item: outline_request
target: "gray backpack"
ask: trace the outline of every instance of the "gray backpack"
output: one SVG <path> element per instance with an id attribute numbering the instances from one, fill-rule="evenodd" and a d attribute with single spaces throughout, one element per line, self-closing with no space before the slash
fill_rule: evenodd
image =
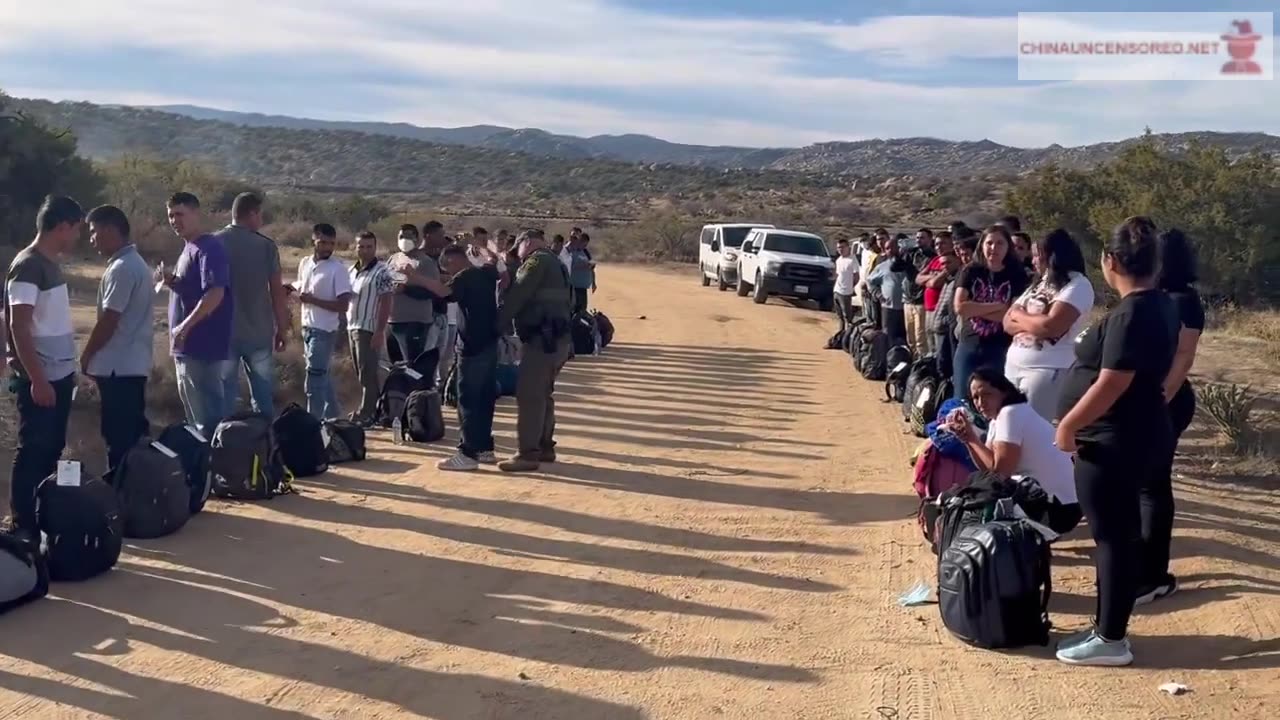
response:
<path id="1" fill-rule="evenodd" d="M 49 586 L 49 577 L 47 564 L 40 549 L 8 533 L 0 533 L 0 614 L 45 596 Z"/>

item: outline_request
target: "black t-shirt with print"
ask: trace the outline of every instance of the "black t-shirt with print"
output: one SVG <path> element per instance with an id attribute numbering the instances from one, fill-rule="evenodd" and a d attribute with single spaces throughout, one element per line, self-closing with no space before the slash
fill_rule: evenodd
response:
<path id="1" fill-rule="evenodd" d="M 451 294 L 450 299 L 458 304 L 459 312 L 459 323 L 460 353 L 464 356 L 473 356 L 495 345 L 498 337 L 496 292 L 499 274 L 494 266 L 486 265 L 479 267 L 469 267 L 456 274 L 450 282 Z"/>
<path id="2" fill-rule="evenodd" d="M 1064 418 L 1097 380 L 1104 369 L 1134 372 L 1134 377 L 1128 388 L 1098 420 L 1078 432 L 1077 440 L 1115 446 L 1122 444 L 1136 452 L 1146 452 L 1167 440 L 1170 434 L 1169 421 L 1163 390 L 1163 384 L 1172 364 L 1180 327 L 1177 308 L 1168 294 L 1158 290 L 1145 290 L 1128 294 L 1105 316 L 1083 332 L 1076 340 L 1076 362 L 1067 375 L 1060 399 L 1059 416 Z"/>
<path id="3" fill-rule="evenodd" d="M 1024 292 L 1027 286 L 1027 278 L 1021 266 L 1007 267 L 995 273 L 983 264 L 971 263 L 960 271 L 955 287 L 966 290 L 971 301 L 981 303 L 997 303 L 1010 304 Z M 1004 331 L 1002 321 L 982 318 L 961 318 L 961 342 L 1007 348 L 1013 339 Z"/>

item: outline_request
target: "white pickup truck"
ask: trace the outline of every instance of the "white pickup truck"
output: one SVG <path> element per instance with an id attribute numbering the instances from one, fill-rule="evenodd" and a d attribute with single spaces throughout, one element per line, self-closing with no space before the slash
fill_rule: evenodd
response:
<path id="1" fill-rule="evenodd" d="M 757 304 L 765 303 L 770 295 L 816 301 L 824 311 L 832 310 L 835 264 L 828 247 L 820 236 L 790 229 L 754 229 L 744 241 L 740 252 L 737 279 L 737 292 L 740 297 L 750 294 Z"/>

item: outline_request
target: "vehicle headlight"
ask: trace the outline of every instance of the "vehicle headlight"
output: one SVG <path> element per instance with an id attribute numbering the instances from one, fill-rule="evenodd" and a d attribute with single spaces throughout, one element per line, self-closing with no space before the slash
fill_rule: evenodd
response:
<path id="1" fill-rule="evenodd" d="M 774 275 L 778 274 L 781 268 L 781 263 L 776 261 L 770 261 L 764 264 L 764 273 L 768 275 Z"/>
<path id="2" fill-rule="evenodd" d="M 724 254 L 725 259 L 729 261 L 736 261 L 738 256 L 737 252 L 732 250 L 727 250 Z"/>

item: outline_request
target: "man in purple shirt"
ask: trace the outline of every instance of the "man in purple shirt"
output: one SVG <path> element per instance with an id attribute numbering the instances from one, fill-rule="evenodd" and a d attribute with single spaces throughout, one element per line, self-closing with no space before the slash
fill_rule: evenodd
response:
<path id="1" fill-rule="evenodd" d="M 189 423 L 196 425 L 208 438 L 228 412 L 225 403 L 223 378 L 230 360 L 230 340 L 233 312 L 228 258 L 221 243 L 215 236 L 202 233 L 199 200 L 191 193 L 177 192 L 169 199 L 167 205 L 169 222 L 174 231 L 184 242 L 184 248 L 171 274 L 160 268 L 156 276 L 170 291 L 168 318 L 179 393 Z"/>

